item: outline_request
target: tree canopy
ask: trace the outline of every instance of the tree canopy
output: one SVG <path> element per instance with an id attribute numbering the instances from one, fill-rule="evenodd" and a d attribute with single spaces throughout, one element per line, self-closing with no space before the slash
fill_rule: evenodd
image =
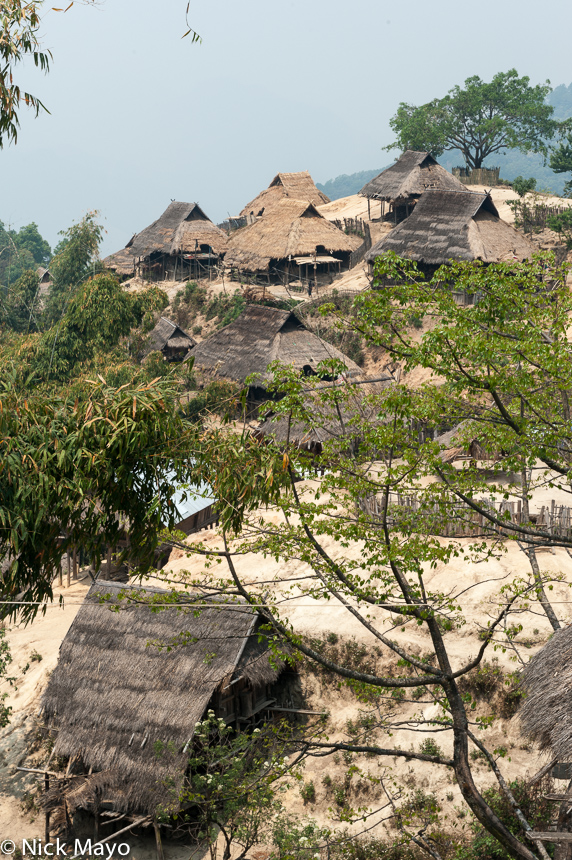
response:
<path id="1" fill-rule="evenodd" d="M 550 166 L 553 171 L 557 173 L 567 173 L 571 174 L 564 187 L 564 192 L 566 196 L 572 196 L 572 132 L 570 132 L 559 141 L 558 146 L 552 149 L 550 156 Z"/>
<path id="2" fill-rule="evenodd" d="M 487 157 L 504 149 L 517 149 L 527 152 L 547 153 L 547 141 L 553 137 L 559 125 L 552 117 L 555 108 L 545 102 L 550 89 L 549 82 L 531 87 L 529 77 L 519 77 L 515 69 L 496 74 L 488 84 L 476 76 L 466 79 L 463 87 L 455 86 L 442 98 L 437 98 L 419 107 L 402 102 L 389 124 L 398 137 L 386 149 L 408 149 L 431 152 L 436 157 L 450 150 L 459 150 L 469 168 L 481 168 Z"/>

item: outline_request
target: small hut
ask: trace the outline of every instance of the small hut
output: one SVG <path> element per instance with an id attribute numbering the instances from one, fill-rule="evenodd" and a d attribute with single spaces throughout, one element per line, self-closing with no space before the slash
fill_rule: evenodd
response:
<path id="1" fill-rule="evenodd" d="M 137 274 L 149 280 L 199 278 L 208 276 L 211 267 L 219 263 L 227 249 L 227 236 L 205 214 L 197 203 L 171 202 L 160 218 L 131 239 L 124 249 L 104 259 L 106 267 L 121 275 Z"/>
<path id="2" fill-rule="evenodd" d="M 240 214 L 241 217 L 246 217 L 248 223 L 272 210 L 278 202 L 286 198 L 309 202 L 317 206 L 330 202 L 329 198 L 318 189 L 308 171 L 302 171 L 295 173 L 278 173 L 267 188 L 262 191 L 257 197 L 244 207 Z"/>
<path id="3" fill-rule="evenodd" d="M 368 214 L 371 221 L 371 201 L 381 201 L 380 217 L 385 216 L 385 203 L 387 202 L 393 214 L 393 219 L 396 224 L 408 216 L 423 193 L 428 190 L 463 191 L 464 187 L 461 182 L 442 167 L 430 153 L 406 150 L 394 164 L 380 173 L 366 184 L 358 193 L 368 199 Z"/>
<path id="4" fill-rule="evenodd" d="M 195 346 L 196 341 L 175 323 L 165 317 L 161 317 L 156 325 L 149 335 L 139 356 L 141 360 L 154 351 L 160 351 L 168 362 L 181 361 L 191 348 Z"/>
<path id="5" fill-rule="evenodd" d="M 211 335 L 195 347 L 190 354 L 194 359 L 194 368 L 212 373 L 220 377 L 243 383 L 250 374 L 258 374 L 258 383 L 249 388 L 249 402 L 252 409 L 267 398 L 265 385 L 272 376 L 266 369 L 272 361 L 280 361 L 293 367 L 308 376 L 315 374 L 319 363 L 329 359 L 337 359 L 344 362 L 349 376 L 354 377 L 362 375 L 359 366 L 333 346 L 320 339 L 317 335 L 307 329 L 294 313 L 270 307 L 249 305 L 235 321 Z"/>
<path id="6" fill-rule="evenodd" d="M 50 677 L 40 705 L 47 728 L 55 734 L 54 756 L 70 760 L 67 777 L 53 781 L 43 801 L 54 831 L 60 822 L 66 830 L 75 812 L 82 809 L 94 815 L 118 816 L 156 826 L 159 812 L 176 814 L 180 807 L 179 794 L 185 783 L 190 749 L 196 725 L 210 707 L 227 724 L 243 730 L 270 715 L 280 687 L 277 683 L 285 664 L 271 656 L 260 630 L 261 616 L 244 602 L 182 596 L 179 603 L 157 610 L 167 592 L 160 589 L 98 581 L 94 583 L 61 645 L 58 664 Z M 171 649 L 157 646 L 174 642 Z"/>
<path id="7" fill-rule="evenodd" d="M 486 263 L 529 259 L 535 250 L 526 238 L 513 227 L 500 219 L 498 212 L 489 194 L 463 191 L 426 191 L 420 199 L 411 215 L 374 245 L 365 257 L 372 267 L 376 257 L 387 251 L 392 251 L 401 256 L 415 261 L 429 273 L 451 260 L 460 261 L 480 260 Z"/>
<path id="8" fill-rule="evenodd" d="M 269 213 L 231 235 L 225 260 L 225 267 L 243 273 L 265 277 L 267 281 L 288 281 L 293 278 L 316 284 L 320 275 L 331 281 L 331 274 L 349 268 L 352 254 L 361 244 L 361 239 L 354 235 L 348 235 L 321 215 L 313 204 L 302 200 L 288 199 L 279 200 Z"/>
<path id="9" fill-rule="evenodd" d="M 44 267 L 39 266 L 36 271 L 39 281 L 40 285 L 50 284 L 52 280 L 50 270 Z"/>

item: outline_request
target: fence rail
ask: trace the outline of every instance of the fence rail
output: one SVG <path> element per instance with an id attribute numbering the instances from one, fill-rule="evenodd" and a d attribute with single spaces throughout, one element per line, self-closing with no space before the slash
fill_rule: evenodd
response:
<path id="1" fill-rule="evenodd" d="M 439 504 L 424 503 L 415 496 L 390 493 L 388 501 L 388 523 L 398 528 L 406 523 L 409 528 L 416 527 L 411 522 L 412 515 L 417 514 L 420 531 L 446 537 L 483 536 L 493 533 L 503 532 L 502 527 L 493 526 L 484 515 L 470 509 L 462 503 L 450 502 L 446 514 Z M 549 505 L 544 505 L 527 519 L 523 516 L 522 501 L 502 501 L 496 504 L 492 499 L 476 499 L 480 506 L 506 521 L 507 525 L 511 523 L 529 526 L 556 536 L 572 538 L 572 507 L 557 504 L 553 499 Z M 360 509 L 374 520 L 381 519 L 384 508 L 384 501 L 375 495 L 361 501 Z M 506 535 L 512 531 L 507 528 Z"/>

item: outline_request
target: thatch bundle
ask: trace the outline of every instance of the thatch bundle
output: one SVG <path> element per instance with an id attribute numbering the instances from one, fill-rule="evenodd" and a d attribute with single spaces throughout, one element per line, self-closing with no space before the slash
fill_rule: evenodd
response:
<path id="1" fill-rule="evenodd" d="M 160 351 L 169 359 L 173 359 L 177 357 L 183 358 L 190 348 L 195 347 L 196 341 L 177 325 L 165 317 L 161 317 L 156 325 L 149 334 L 143 348 L 140 353 L 139 358 L 143 359 L 149 354 L 154 351 Z"/>
<path id="2" fill-rule="evenodd" d="M 348 255 L 362 243 L 357 235 L 347 235 L 320 214 L 313 204 L 303 200 L 286 198 L 281 200 L 263 217 L 232 234 L 225 259 L 225 265 L 248 272 L 267 271 L 273 262 L 287 261 L 293 258 L 328 254 L 343 260 L 343 255 Z"/>
<path id="3" fill-rule="evenodd" d="M 523 685 L 527 694 L 519 711 L 519 715 L 524 732 L 535 740 L 542 750 L 549 750 L 552 756 L 561 761 L 572 762 L 572 625 L 556 632 L 550 640 L 530 661 L 523 670 Z"/>
<path id="4" fill-rule="evenodd" d="M 372 265 L 376 257 L 387 251 L 392 251 L 401 256 L 429 266 L 441 266 L 450 260 L 463 261 L 481 260 L 486 263 L 528 259 L 535 251 L 529 241 L 510 225 L 500 219 L 490 194 L 464 191 L 428 191 L 423 194 L 410 216 L 380 240 L 368 253 L 366 258 Z"/>
<path id="5" fill-rule="evenodd" d="M 189 354 L 194 357 L 194 368 L 212 371 L 221 377 L 243 383 L 247 376 L 255 373 L 260 375 L 260 385 L 270 378 L 267 368 L 272 361 L 280 361 L 306 373 L 315 373 L 319 362 L 334 358 L 343 361 L 352 376 L 361 374 L 360 368 L 350 359 L 333 346 L 325 342 L 306 328 L 300 320 L 291 312 L 269 307 L 249 305 L 234 322 L 211 335 L 195 347 Z"/>
<path id="6" fill-rule="evenodd" d="M 360 190 L 359 194 L 371 199 L 388 201 L 396 205 L 415 202 L 425 191 L 432 189 L 458 191 L 465 189 L 462 183 L 455 177 L 438 164 L 434 157 L 427 152 L 422 152 L 406 150 L 394 164 L 383 171 L 371 180 Z"/>
<path id="7" fill-rule="evenodd" d="M 310 202 L 317 206 L 330 202 L 329 198 L 316 187 L 308 170 L 295 173 L 278 173 L 267 188 L 265 189 L 241 211 L 240 216 L 245 217 L 259 217 L 267 213 L 279 202 L 286 197 L 302 201 Z"/>
<path id="8" fill-rule="evenodd" d="M 270 662 L 268 649 L 258 641 L 256 612 L 243 603 L 207 600 L 204 606 L 188 605 L 190 598 L 181 595 L 181 603 L 155 613 L 144 599 L 168 594 L 160 589 L 125 586 L 126 600 L 120 600 L 121 585 L 99 581 L 93 584 L 60 648 L 59 663 L 50 678 L 41 705 L 47 724 L 57 730 L 55 756 L 81 757 L 85 768 L 94 770 L 66 798 L 69 806 L 91 808 L 93 796 L 111 800 L 114 810 L 153 815 L 159 805 L 172 810 L 178 808 L 178 792 L 183 783 L 196 722 L 201 719 L 215 692 L 235 678 L 245 678 L 254 686 L 275 682 L 283 665 Z M 152 643 L 167 644 L 182 633 L 193 637 L 169 651 Z"/>
<path id="9" fill-rule="evenodd" d="M 104 262 L 106 267 L 121 274 L 133 273 L 137 259 L 147 259 L 153 254 L 191 254 L 198 250 L 211 248 L 213 255 L 221 256 L 225 253 L 228 241 L 226 234 L 211 221 L 197 203 L 172 202 L 158 220 L 134 236 L 122 250 L 105 258 Z"/>

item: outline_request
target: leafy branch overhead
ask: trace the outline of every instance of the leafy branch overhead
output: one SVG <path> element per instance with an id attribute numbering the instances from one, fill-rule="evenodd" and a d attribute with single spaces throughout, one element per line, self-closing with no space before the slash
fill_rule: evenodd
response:
<path id="1" fill-rule="evenodd" d="M 21 88 L 15 79 L 17 67 L 25 61 L 31 59 L 36 67 L 45 73 L 49 72 L 52 55 L 50 49 L 43 49 L 40 34 L 42 0 L 1 0 L 0 5 L 1 18 L 0 41 L 0 148 L 8 144 L 17 142 L 20 119 L 20 110 L 23 105 L 32 109 L 37 117 L 42 111 L 49 113 L 47 108 L 39 97 Z M 191 37 L 191 44 L 203 41 L 199 34 L 188 23 L 189 3 L 186 8 L 186 17 L 187 29 L 182 38 Z M 68 12 L 74 5 L 74 0 L 64 7 L 52 7 L 54 12 Z M 86 5 L 95 5 L 99 0 L 79 0 Z"/>

